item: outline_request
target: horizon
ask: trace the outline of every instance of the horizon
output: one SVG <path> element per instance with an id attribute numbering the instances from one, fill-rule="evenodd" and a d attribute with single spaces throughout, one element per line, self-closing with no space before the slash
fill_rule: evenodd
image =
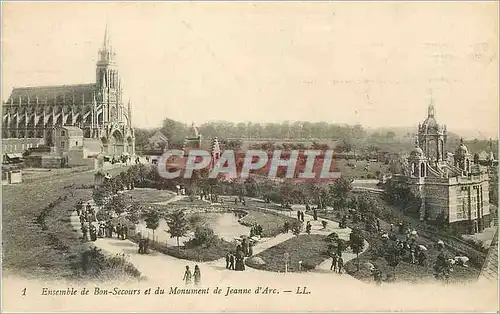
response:
<path id="1" fill-rule="evenodd" d="M 299 3 L 179 3 L 7 3 L 3 5 L 2 102 L 7 99 L 13 87 L 95 83 L 95 62 L 108 19 L 112 42 L 118 54 L 118 64 L 124 87 L 124 100 L 131 98 L 134 128 L 158 128 L 166 117 L 189 125 L 192 121 L 198 125 L 214 121 L 265 123 L 301 121 L 354 125 L 359 124 L 365 129 L 414 128 L 427 117 L 427 107 L 432 98 L 438 123 L 447 125 L 450 133 L 475 133 L 478 139 L 498 138 L 498 28 L 497 3 L 379 3 L 375 6 L 368 3 L 319 3 L 305 7 Z M 26 15 L 25 10 L 35 10 L 44 14 Z M 370 15 L 359 13 L 369 9 Z"/>

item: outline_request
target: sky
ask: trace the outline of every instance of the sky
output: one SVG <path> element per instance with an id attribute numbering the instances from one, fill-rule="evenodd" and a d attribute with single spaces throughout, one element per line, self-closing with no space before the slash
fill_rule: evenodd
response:
<path id="1" fill-rule="evenodd" d="M 102 43 L 106 22 L 117 54 L 125 99 L 131 99 L 133 108 L 133 125 L 140 127 L 158 127 L 166 117 L 188 123 L 224 120 L 236 122 L 323 121 L 334 123 L 361 124 L 366 127 L 415 126 L 426 117 L 427 107 L 431 99 L 435 105 L 438 122 L 446 124 L 449 130 L 471 130 L 486 137 L 495 136 L 498 131 L 498 6 L 497 1 L 482 3 L 453 2 L 433 3 L 429 2 L 287 3 L 260 2 L 248 3 L 211 2 L 87 3 L 2 3 L 2 101 L 7 100 L 12 87 L 87 83 L 95 81 L 95 66 L 98 50 Z"/>

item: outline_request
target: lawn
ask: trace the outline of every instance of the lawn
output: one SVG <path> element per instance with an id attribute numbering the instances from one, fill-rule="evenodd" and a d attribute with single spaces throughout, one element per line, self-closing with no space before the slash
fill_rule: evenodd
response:
<path id="1" fill-rule="evenodd" d="M 263 229 L 262 237 L 272 237 L 276 236 L 281 233 L 282 233 L 285 221 L 289 221 L 290 225 L 298 219 L 290 217 L 276 213 L 260 210 L 254 210 L 245 208 L 241 209 L 248 213 L 246 216 L 240 219 L 240 223 L 244 225 L 251 226 L 255 224 L 261 225 Z"/>
<path id="2" fill-rule="evenodd" d="M 369 162 L 365 160 L 355 161 L 357 160 L 334 159 L 333 162 L 334 166 L 341 172 L 343 176 L 347 178 L 358 179 L 377 179 L 377 170 L 381 173 L 388 173 L 389 166 L 381 162 Z M 356 166 L 356 168 L 349 166 L 348 163 Z M 367 167 L 367 170 L 364 168 Z"/>
<path id="3" fill-rule="evenodd" d="M 260 253 L 255 255 L 255 257 L 260 257 L 265 263 L 263 266 L 255 263 L 252 258 L 246 259 L 246 264 L 253 268 L 264 270 L 278 272 L 276 271 L 284 272 L 285 268 L 284 257 L 284 253 L 289 253 L 289 261 L 288 272 L 297 272 L 298 270 L 299 261 L 302 261 L 303 271 L 313 269 L 330 257 L 327 253 L 328 246 L 326 241 L 326 236 L 322 235 L 299 235 L 270 248 Z"/>
<path id="4" fill-rule="evenodd" d="M 82 267 L 82 254 L 89 249 L 89 244 L 81 242 L 70 223 L 69 216 L 74 208 L 77 201 L 81 199 L 91 199 L 92 189 L 68 189 L 64 186 L 88 184 L 93 183 L 93 173 L 84 173 L 71 176 L 55 178 L 33 183 L 26 183 L 3 187 L 2 203 L 3 227 L 3 270 L 9 272 L 28 277 L 59 279 L 74 279 L 81 277 Z M 109 171 L 116 174 L 120 169 Z M 49 203 L 56 205 L 48 208 Z"/>
<path id="5" fill-rule="evenodd" d="M 142 204 L 149 204 L 163 202 L 167 201 L 176 195 L 174 192 L 169 191 L 165 190 L 161 190 L 146 188 L 135 188 L 137 189 L 127 191 L 127 197 L 131 197 L 133 200 Z"/>
<path id="6" fill-rule="evenodd" d="M 209 201 L 201 200 L 200 199 L 198 195 L 192 202 L 189 198 L 189 196 L 186 196 L 188 197 L 176 201 L 169 204 L 182 205 L 210 205 L 210 203 Z"/>

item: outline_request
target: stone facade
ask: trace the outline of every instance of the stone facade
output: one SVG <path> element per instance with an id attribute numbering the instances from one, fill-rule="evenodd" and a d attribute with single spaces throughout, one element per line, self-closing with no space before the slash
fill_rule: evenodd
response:
<path id="1" fill-rule="evenodd" d="M 98 52 L 98 60 L 96 64 L 96 82 L 87 84 L 52 86 L 22 87 L 14 88 L 9 98 L 2 106 L 2 138 L 10 140 L 7 149 L 14 147 L 19 152 L 25 151 L 24 144 L 40 145 L 41 141 L 45 145 L 54 146 L 53 129 L 59 126 L 75 126 L 82 129 L 84 138 L 100 140 L 102 152 L 108 155 L 118 155 L 124 153 L 135 155 L 135 138 L 132 123 L 131 105 L 130 100 L 126 106 L 122 98 L 123 91 L 116 59 L 116 54 L 112 45 L 106 28 L 103 45 Z M 30 143 L 25 143 L 28 139 Z"/>
<path id="2" fill-rule="evenodd" d="M 441 219 L 452 228 L 465 233 L 472 233 L 479 232 L 490 225 L 489 196 L 489 176 L 487 168 L 473 163 L 472 157 L 463 141 L 453 154 L 444 150 L 447 138 L 446 127 L 439 125 L 436 120 L 434 107 L 431 103 L 428 109 L 428 116 L 424 123 L 419 124 L 418 135 L 414 148 L 408 157 L 402 164 L 401 173 L 392 175 L 393 184 L 408 187 L 412 194 L 419 197 L 421 201 L 419 216 L 421 220 L 435 221 Z"/>

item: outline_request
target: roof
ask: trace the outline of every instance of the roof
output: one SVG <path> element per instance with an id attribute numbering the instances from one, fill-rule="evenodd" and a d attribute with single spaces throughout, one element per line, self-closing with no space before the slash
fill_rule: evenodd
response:
<path id="1" fill-rule="evenodd" d="M 162 133 L 159 131 L 158 131 L 148 139 L 149 143 L 155 143 L 160 141 L 161 142 L 168 142 L 168 138 Z"/>
<path id="2" fill-rule="evenodd" d="M 7 153 L 5 154 L 8 159 L 23 158 L 23 155 L 20 153 Z"/>
<path id="3" fill-rule="evenodd" d="M 94 99 L 95 83 L 90 83 L 88 84 L 67 85 L 51 86 L 18 87 L 14 88 L 13 89 L 10 96 L 6 102 L 6 104 L 18 104 L 20 99 L 22 103 L 28 102 L 28 97 L 30 102 L 31 103 L 36 103 L 38 98 L 39 104 L 46 104 L 63 103 L 72 104 L 70 103 L 81 104 L 90 102 Z"/>
<path id="4" fill-rule="evenodd" d="M 83 136 L 83 131 L 81 128 L 73 126 L 60 126 L 57 128 L 63 129 L 68 131 L 69 135 L 74 136 Z"/>

